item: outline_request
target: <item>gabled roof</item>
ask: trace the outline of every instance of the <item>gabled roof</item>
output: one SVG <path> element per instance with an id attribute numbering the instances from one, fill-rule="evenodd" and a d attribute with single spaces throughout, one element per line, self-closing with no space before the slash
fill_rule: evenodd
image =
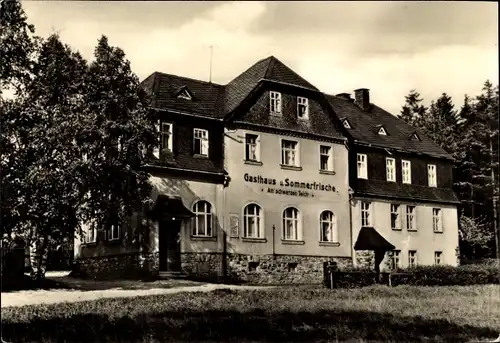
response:
<path id="1" fill-rule="evenodd" d="M 331 106 L 337 115 L 346 118 L 352 126 L 348 131 L 354 140 L 360 143 L 368 144 L 377 147 L 400 150 L 416 153 L 420 153 L 439 158 L 446 158 L 451 159 L 451 156 L 423 133 L 408 124 L 402 120 L 373 104 L 368 111 L 364 111 L 352 101 L 333 95 L 326 95 Z M 377 134 L 381 124 L 389 134 L 385 135 Z M 420 141 L 409 139 L 415 132 L 419 135 Z"/>

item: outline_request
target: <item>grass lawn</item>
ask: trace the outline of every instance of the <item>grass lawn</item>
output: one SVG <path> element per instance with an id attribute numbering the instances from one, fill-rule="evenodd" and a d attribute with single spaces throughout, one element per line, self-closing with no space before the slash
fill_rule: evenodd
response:
<path id="1" fill-rule="evenodd" d="M 492 340 L 500 335 L 500 286 L 496 285 L 448 287 L 421 287 L 401 286 L 392 288 L 377 286 L 351 290 L 329 290 L 318 287 L 286 287 L 266 290 L 240 291 L 219 290 L 209 293 L 188 293 L 120 299 L 107 299 L 67 304 L 28 306 L 2 309 L 2 339 L 9 342 L 220 342 L 450 342 L 464 342 Z"/>

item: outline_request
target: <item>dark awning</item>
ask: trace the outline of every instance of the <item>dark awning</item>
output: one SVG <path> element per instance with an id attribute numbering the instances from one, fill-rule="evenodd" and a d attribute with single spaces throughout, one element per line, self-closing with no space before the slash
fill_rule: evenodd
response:
<path id="1" fill-rule="evenodd" d="M 175 197 L 163 195 L 159 195 L 153 207 L 151 214 L 153 218 L 160 219 L 171 219 L 175 218 L 182 219 L 187 219 L 192 217 L 195 215 L 185 207 L 180 197 Z"/>
<path id="2" fill-rule="evenodd" d="M 382 250 L 387 251 L 394 250 L 396 247 L 389 242 L 382 236 L 372 227 L 362 227 L 360 231 L 356 242 L 354 246 L 354 250 Z"/>

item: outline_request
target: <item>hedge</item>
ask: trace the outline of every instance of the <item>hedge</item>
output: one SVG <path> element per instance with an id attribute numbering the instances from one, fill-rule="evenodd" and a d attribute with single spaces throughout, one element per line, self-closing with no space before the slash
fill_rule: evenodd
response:
<path id="1" fill-rule="evenodd" d="M 500 284 L 500 267 L 493 265 L 466 265 L 458 267 L 446 266 L 420 266 L 404 269 L 400 269 L 394 272 L 388 273 L 380 273 L 379 279 L 378 283 L 389 285 L 389 273 L 392 286 L 403 285 L 428 286 L 451 286 L 453 285 L 460 286 L 486 284 Z M 334 288 L 350 288 L 367 286 L 377 283 L 377 275 L 373 270 L 361 269 L 347 269 L 334 272 Z M 326 279 L 326 285 L 329 286 L 330 282 Z"/>

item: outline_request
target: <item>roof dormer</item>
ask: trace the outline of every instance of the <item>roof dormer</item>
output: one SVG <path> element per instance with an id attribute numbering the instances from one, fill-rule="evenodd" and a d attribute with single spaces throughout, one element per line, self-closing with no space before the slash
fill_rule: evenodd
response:
<path id="1" fill-rule="evenodd" d="M 352 127 L 347 119 L 348 118 L 340 118 L 343 126 L 348 129 L 351 129 Z"/>
<path id="2" fill-rule="evenodd" d="M 192 100 L 192 96 L 190 92 L 189 91 L 186 86 L 183 86 L 177 94 L 177 98 L 188 100 Z"/>
<path id="3" fill-rule="evenodd" d="M 377 133 L 379 135 L 387 136 L 387 131 L 383 125 L 378 125 L 377 128 L 378 128 Z"/>
<path id="4" fill-rule="evenodd" d="M 417 133 L 415 132 L 410 136 L 410 140 L 415 141 L 421 141 L 421 140 Z"/>

